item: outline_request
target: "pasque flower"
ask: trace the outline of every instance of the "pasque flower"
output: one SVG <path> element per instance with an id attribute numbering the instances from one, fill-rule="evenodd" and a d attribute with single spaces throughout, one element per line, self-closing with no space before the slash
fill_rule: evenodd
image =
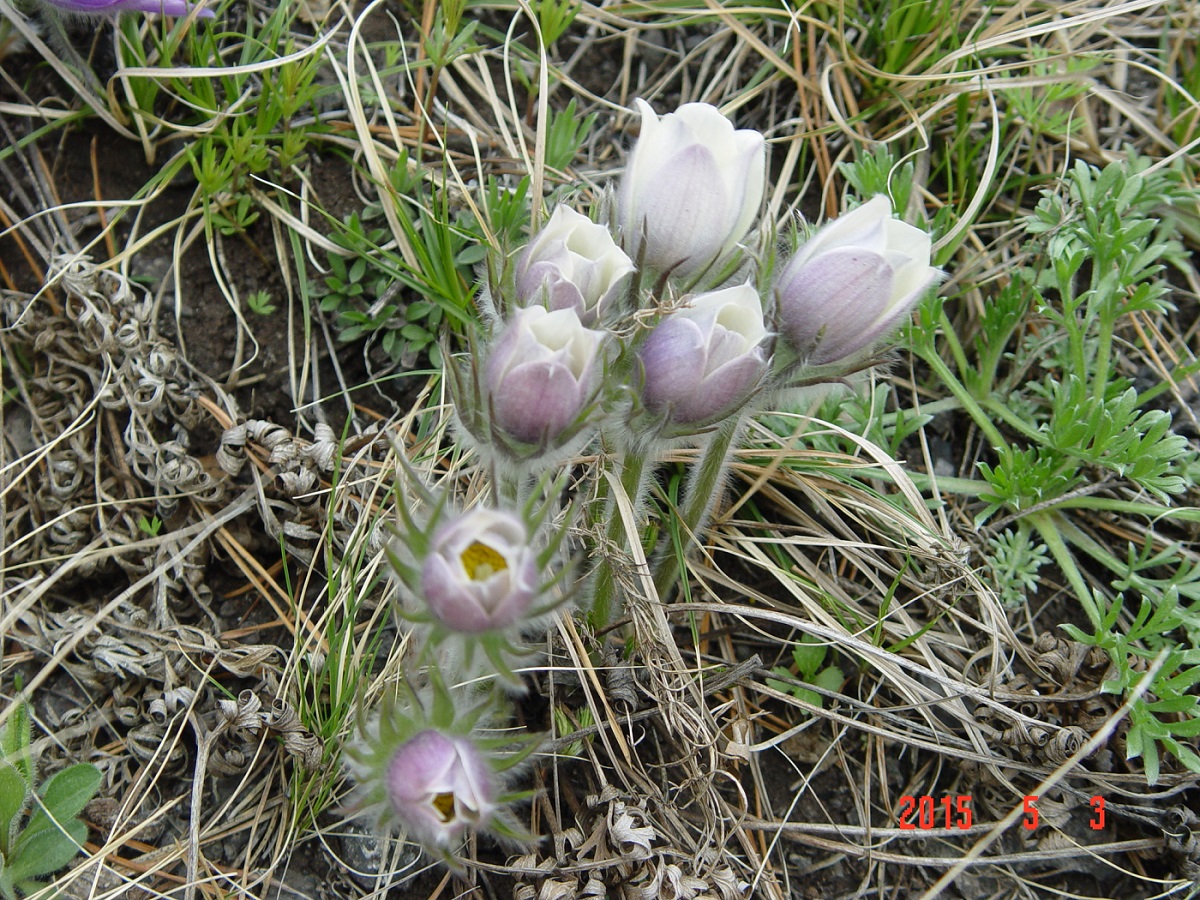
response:
<path id="1" fill-rule="evenodd" d="M 420 583 L 424 598 L 435 619 L 454 632 L 475 634 L 508 628 L 523 617 L 537 597 L 540 585 L 537 561 L 524 523 L 513 514 L 481 507 L 476 507 L 438 527 L 421 568 Z"/>
<path id="2" fill-rule="evenodd" d="M 539 305 L 518 310 L 493 344 L 487 363 L 484 382 L 494 427 L 523 443 L 550 446 L 575 423 L 592 396 L 601 333 L 584 327 L 575 309 L 548 310 Z"/>
<path id="3" fill-rule="evenodd" d="M 692 102 L 659 119 L 647 103 L 637 100 L 642 117 L 640 135 L 628 159 L 618 196 L 618 218 L 627 253 L 640 265 L 684 276 L 694 274 L 732 250 L 749 230 L 760 210 L 765 180 L 765 141 L 760 132 L 736 129 L 713 105 Z"/>
<path id="4" fill-rule="evenodd" d="M 199 5 L 185 0 L 43 0 L 41 1 L 70 13 L 84 15 L 128 11 L 150 13 L 158 13 L 175 16 L 185 16 Z M 215 15 L 210 9 L 202 8 L 195 14 L 200 18 L 211 18 Z"/>
<path id="5" fill-rule="evenodd" d="M 477 747 L 466 737 L 449 735 L 433 728 L 420 732 L 400 745 L 388 762 L 384 778 L 387 798 L 395 815 L 411 836 L 426 846 L 444 851 L 453 849 L 467 831 L 486 827 L 496 809 L 496 787 L 493 774 Z"/>
<path id="6" fill-rule="evenodd" d="M 891 331 L 940 274 L 931 264 L 931 240 L 927 232 L 893 218 L 890 199 L 880 195 L 822 227 L 785 266 L 775 286 L 779 331 L 797 352 L 813 364 L 825 364 L 845 359 L 866 348 Z"/>
<path id="7" fill-rule="evenodd" d="M 711 423 L 740 408 L 759 385 L 767 364 L 763 344 L 766 334 L 760 297 L 749 283 L 695 296 L 690 305 L 669 315 L 651 332 L 638 352 L 644 377 L 642 400 L 651 411 L 666 413 L 669 421 L 680 426 Z"/>
<path id="8" fill-rule="evenodd" d="M 603 306 L 616 292 L 624 278 L 633 270 L 633 264 L 615 243 L 608 229 L 569 207 L 557 206 L 545 227 L 531 240 L 519 258 L 516 275 L 517 294 L 524 305 L 539 303 L 552 310 L 573 308 L 585 325 L 594 323 Z"/>

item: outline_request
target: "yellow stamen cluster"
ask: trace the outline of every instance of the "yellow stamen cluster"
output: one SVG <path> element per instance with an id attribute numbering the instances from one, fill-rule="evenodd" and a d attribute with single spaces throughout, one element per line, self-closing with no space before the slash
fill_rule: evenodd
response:
<path id="1" fill-rule="evenodd" d="M 443 823 L 449 823 L 455 819 L 455 798 L 453 792 L 443 792 L 434 796 L 432 803 L 437 812 L 441 817 Z"/>
<path id="2" fill-rule="evenodd" d="M 461 554 L 461 560 L 464 570 L 472 581 L 483 581 L 490 577 L 497 572 L 507 569 L 506 559 L 495 549 L 476 540 L 468 546 Z"/>

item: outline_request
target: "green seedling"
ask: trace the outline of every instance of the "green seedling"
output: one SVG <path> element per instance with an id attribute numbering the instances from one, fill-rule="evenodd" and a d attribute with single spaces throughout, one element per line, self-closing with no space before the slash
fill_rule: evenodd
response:
<path id="1" fill-rule="evenodd" d="M 88 826 L 77 816 L 95 794 L 101 782 L 101 773 L 95 766 L 85 763 L 76 764 L 57 773 L 40 786 L 36 787 L 36 767 L 30 753 L 31 723 L 27 706 L 19 701 L 0 737 L 0 896 L 7 900 L 34 893 L 46 886 L 41 880 L 69 864 L 87 839 Z"/>
<path id="2" fill-rule="evenodd" d="M 269 292 L 265 290 L 260 290 L 248 294 L 246 298 L 246 305 L 252 312 L 258 315 L 265 316 L 269 315 L 275 312 L 278 307 L 272 302 L 272 298 Z"/>
<path id="3" fill-rule="evenodd" d="M 553 708 L 554 733 L 558 735 L 568 735 L 580 730 L 588 728 L 595 724 L 594 718 L 591 708 L 586 706 L 573 713 L 565 707 L 557 707 Z M 558 751 L 560 757 L 578 758 L 582 756 L 585 738 L 573 742 Z"/>
<path id="4" fill-rule="evenodd" d="M 790 694 L 803 701 L 817 707 L 823 707 L 824 696 L 816 691 L 797 683 L 797 679 L 805 684 L 812 685 L 827 691 L 840 691 L 844 681 L 844 675 L 836 665 L 824 665 L 829 647 L 806 635 L 792 649 L 794 668 L 776 667 L 773 671 L 784 680 L 767 678 L 767 685 L 776 690 Z"/>
<path id="5" fill-rule="evenodd" d="M 154 537 L 158 535 L 162 527 L 163 523 L 156 515 L 149 518 L 143 515 L 138 517 L 138 528 L 149 537 Z"/>
<path id="6" fill-rule="evenodd" d="M 572 24 L 581 9 L 582 4 L 577 0 L 540 0 L 535 6 L 542 42 L 547 47 L 553 46 Z"/>

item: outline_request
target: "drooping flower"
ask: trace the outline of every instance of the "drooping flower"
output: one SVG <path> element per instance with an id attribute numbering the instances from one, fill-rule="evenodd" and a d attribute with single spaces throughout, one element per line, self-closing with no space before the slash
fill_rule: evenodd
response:
<path id="1" fill-rule="evenodd" d="M 728 254 L 751 228 L 761 207 L 765 180 L 765 139 L 754 130 L 738 130 L 712 105 L 692 102 L 659 119 L 647 102 L 637 101 L 642 116 L 641 133 L 629 157 L 618 195 L 618 219 L 627 253 L 637 264 L 687 277 Z"/>
<path id="2" fill-rule="evenodd" d="M 893 330 L 927 289 L 935 282 L 940 272 L 931 266 L 931 239 L 926 231 L 893 218 L 890 199 L 882 194 L 822 227 L 785 266 L 775 286 L 779 331 L 797 353 L 813 364 L 826 364 L 846 359 L 865 349 Z"/>
<path id="3" fill-rule="evenodd" d="M 518 622 L 529 610 L 539 592 L 539 574 L 535 551 L 531 548 L 527 528 L 520 519 L 508 513 L 481 507 L 475 507 L 443 525 L 436 531 L 421 569 L 421 588 L 426 602 L 435 619 L 454 632 L 476 634 L 508 628 Z"/>
<path id="4" fill-rule="evenodd" d="M 690 305 L 667 316 L 649 335 L 639 352 L 644 379 L 641 398 L 649 410 L 666 413 L 669 422 L 678 425 L 701 425 L 719 420 L 741 407 L 758 386 L 767 366 L 763 344 L 766 334 L 760 297 L 749 283 L 695 296 Z"/>
<path id="5" fill-rule="evenodd" d="M 531 239 L 518 261 L 516 276 L 517 294 L 523 305 L 539 303 L 551 310 L 574 309 L 584 324 L 593 324 L 604 306 L 614 295 L 625 278 L 633 270 L 633 264 L 615 243 L 608 229 L 569 207 L 557 206 L 545 227 Z"/>
<path id="6" fill-rule="evenodd" d="M 593 393 L 596 364 L 602 333 L 584 327 L 574 309 L 548 310 L 538 305 L 517 310 L 491 349 L 485 372 L 484 387 L 492 414 L 493 426 L 518 441 L 543 447 L 553 446 L 576 423 Z"/>
<path id="7" fill-rule="evenodd" d="M 467 832 L 487 827 L 496 809 L 497 790 L 493 774 L 475 744 L 465 737 L 449 735 L 437 730 L 429 729 L 420 732 L 400 745 L 391 757 L 384 776 L 387 798 L 396 817 L 412 837 L 428 847 L 444 851 L 452 850 Z"/>
<path id="8" fill-rule="evenodd" d="M 127 11 L 132 12 L 155 13 L 173 16 L 185 16 L 200 5 L 186 0 L 41 0 L 43 2 L 72 14 L 83 15 L 93 15 Z M 201 8 L 196 12 L 197 18 L 213 18 L 215 14 L 207 8 Z"/>

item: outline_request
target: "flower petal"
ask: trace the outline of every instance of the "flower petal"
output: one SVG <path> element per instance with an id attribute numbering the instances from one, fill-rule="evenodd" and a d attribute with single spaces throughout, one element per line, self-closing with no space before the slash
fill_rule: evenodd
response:
<path id="1" fill-rule="evenodd" d="M 695 424 L 723 417 L 744 404 L 759 384 L 766 369 L 765 359 L 760 350 L 749 353 L 744 353 L 717 368 L 704 378 L 691 396 L 678 403 L 673 411 L 673 420 L 680 424 Z"/>
<path id="2" fill-rule="evenodd" d="M 687 275 L 709 262 L 723 247 L 729 231 L 730 204 L 716 160 L 708 148 L 695 143 L 673 156 L 659 171 L 654 179 L 642 192 L 639 205 L 646 213 L 644 223 L 647 229 L 643 259 L 646 264 L 663 270 L 670 269 L 680 275 Z M 696 189 L 700 184 L 707 187 L 703 191 Z"/>
<path id="3" fill-rule="evenodd" d="M 696 323 L 680 315 L 672 315 L 657 326 L 647 338 L 639 353 L 644 379 L 642 395 L 647 407 L 657 410 L 679 401 L 695 390 L 705 372 L 707 357 L 705 336 Z"/>
<path id="4" fill-rule="evenodd" d="M 584 398 L 579 382 L 568 367 L 560 361 L 544 359 L 517 365 L 507 372 L 502 384 L 492 394 L 494 420 L 501 429 L 518 440 L 528 443 L 538 443 L 565 430 L 581 412 Z"/>
<path id="5" fill-rule="evenodd" d="M 880 254 L 855 248 L 829 250 L 808 262 L 780 285 L 786 296 L 779 303 L 781 330 L 797 349 L 812 351 L 811 361 L 820 364 L 837 358 L 840 352 L 860 341 L 861 336 L 888 307 L 892 295 L 893 273 L 885 258 Z"/>

